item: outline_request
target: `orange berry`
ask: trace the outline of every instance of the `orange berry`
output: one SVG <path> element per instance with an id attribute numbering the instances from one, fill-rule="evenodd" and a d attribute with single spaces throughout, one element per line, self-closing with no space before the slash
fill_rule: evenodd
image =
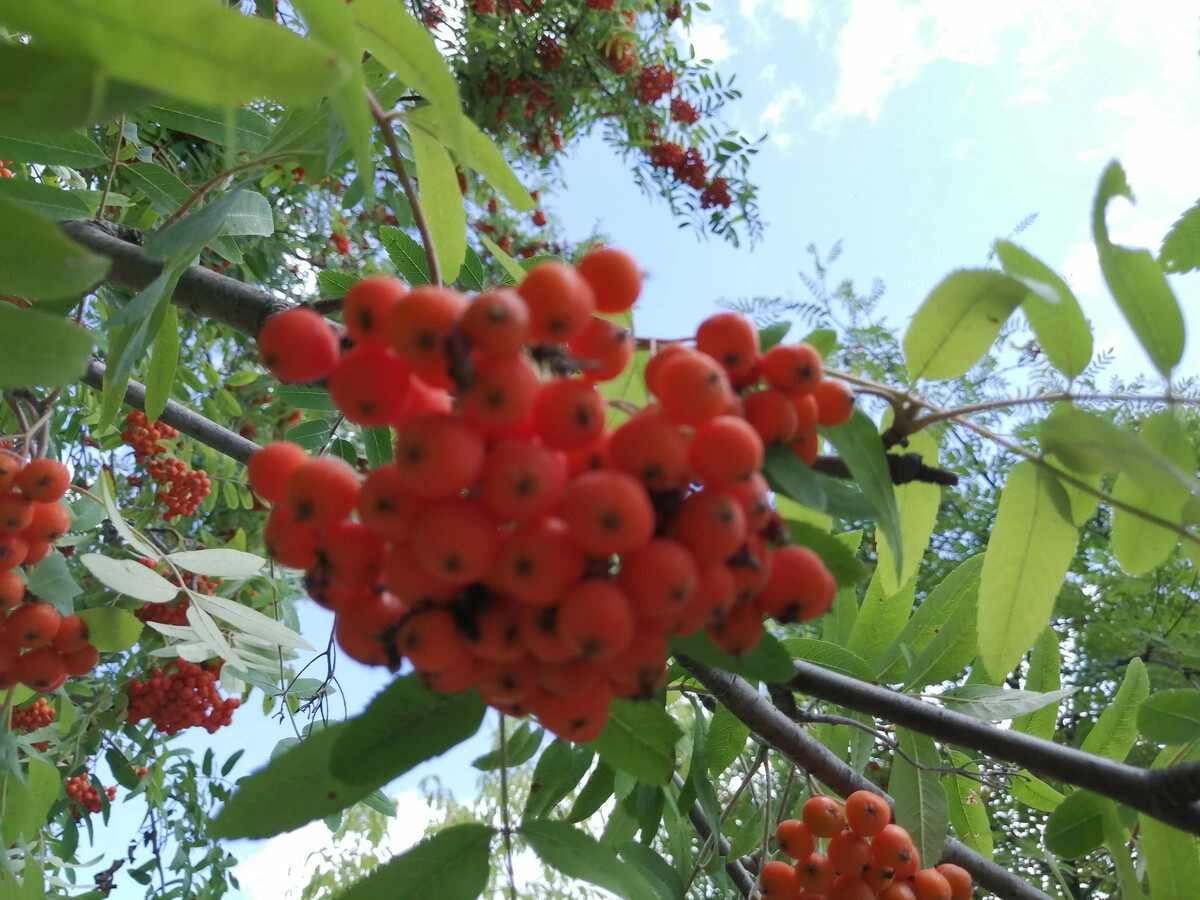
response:
<path id="1" fill-rule="evenodd" d="M 558 607 L 553 605 L 544 607 L 527 607 L 520 619 L 521 642 L 540 663 L 556 664 L 579 658 L 573 649 L 559 636 L 557 627 Z"/>
<path id="2" fill-rule="evenodd" d="M 957 865 L 950 863 L 944 863 L 937 866 L 936 870 L 947 880 L 951 888 L 951 900 L 971 900 L 973 893 L 973 881 L 969 872 Z"/>
<path id="3" fill-rule="evenodd" d="M 655 353 L 648 358 L 643 377 L 649 393 L 657 395 L 656 385 L 659 372 L 666 361 L 681 352 L 695 352 L 682 343 L 660 344 Z"/>
<path id="4" fill-rule="evenodd" d="M 446 610 L 434 608 L 417 612 L 406 620 L 396 634 L 396 648 L 398 653 L 408 658 L 419 671 L 436 673 L 448 671 L 463 664 L 471 655 L 469 646 L 459 632 L 453 616 Z"/>
<path id="5" fill-rule="evenodd" d="M 660 401 L 663 411 L 671 419 L 684 425 L 698 425 L 722 412 L 732 396 L 732 389 L 724 369 L 709 356 L 693 351 L 676 352 L 663 363 L 656 376 L 654 390 Z"/>
<path id="6" fill-rule="evenodd" d="M 479 501 L 459 498 L 437 500 L 420 512 L 414 526 L 413 548 L 417 559 L 428 573 L 449 583 L 463 586 L 483 578 L 491 569 L 499 553 L 500 537 L 496 525 Z"/>
<path id="7" fill-rule="evenodd" d="M 62 656 L 67 676 L 74 677 L 85 675 L 94 669 L 99 662 L 99 654 L 96 648 L 90 644 L 81 649 Z"/>
<path id="8" fill-rule="evenodd" d="M 836 835 L 844 829 L 846 823 L 842 806 L 832 797 L 827 795 L 816 795 L 807 800 L 802 809 L 802 818 L 804 822 L 815 836 L 828 838 Z"/>
<path id="9" fill-rule="evenodd" d="M 277 506 L 271 513 L 265 526 L 263 539 L 269 555 L 277 562 L 286 567 L 305 570 L 313 568 L 317 562 L 316 552 L 319 539 L 315 528 L 306 523 L 297 522 L 291 509 L 286 506 Z"/>
<path id="10" fill-rule="evenodd" d="M 605 319 L 593 317 L 580 333 L 568 341 L 568 349 L 573 357 L 580 362 L 580 375 L 589 382 L 611 381 L 624 371 L 634 353 L 635 343 L 632 335 L 627 328 Z"/>
<path id="11" fill-rule="evenodd" d="M 654 533 L 655 513 L 649 497 L 641 483 L 625 473 L 608 470 L 583 473 L 568 484 L 561 507 L 561 515 L 571 528 L 583 549 L 596 556 L 606 556 L 616 553 L 627 553 L 646 545 Z"/>
<path id="12" fill-rule="evenodd" d="M 44 503 L 32 501 L 33 514 L 30 522 L 23 531 L 30 541 L 53 542 L 58 540 L 69 532 L 71 521 L 70 511 L 62 502 Z"/>
<path id="13" fill-rule="evenodd" d="M 610 712 L 611 694 L 608 684 L 601 679 L 589 691 L 573 696 L 559 697 L 543 692 L 537 695 L 532 701 L 533 710 L 543 727 L 560 738 L 579 743 L 585 743 L 598 737 L 606 726 Z"/>
<path id="14" fill-rule="evenodd" d="M 746 518 L 741 506 L 732 495 L 722 490 L 709 488 L 690 494 L 681 504 L 679 513 L 671 524 L 673 533 L 692 553 L 697 559 L 726 560 L 734 554 L 746 539 Z"/>
<path id="15" fill-rule="evenodd" d="M 710 419 L 698 427 L 689 447 L 687 459 L 692 471 L 703 484 L 709 487 L 725 487 L 748 479 L 761 468 L 764 456 L 763 442 L 756 431 L 745 419 L 727 415 L 721 415 Z"/>
<path id="16" fill-rule="evenodd" d="M 21 683 L 38 693 L 50 693 L 59 688 L 68 678 L 66 663 L 62 655 L 52 647 L 44 646 L 24 653 L 11 668 Z"/>
<path id="17" fill-rule="evenodd" d="M 344 588 L 367 588 L 376 584 L 379 579 L 384 559 L 384 542 L 361 522 L 346 519 L 330 526 L 318 545 L 319 558 L 327 565 L 334 584 Z"/>
<path id="18" fill-rule="evenodd" d="M 815 394 L 809 394 L 794 396 L 790 398 L 797 415 L 797 424 L 795 433 L 797 437 L 805 433 L 815 430 L 818 423 L 818 409 Z"/>
<path id="19" fill-rule="evenodd" d="M 911 884 L 916 900 L 952 900 L 953 893 L 951 885 L 947 878 L 935 868 L 919 869 L 911 878 Z"/>
<path id="20" fill-rule="evenodd" d="M 615 695 L 625 699 L 648 699 L 656 694 L 664 684 L 666 672 L 666 661 L 669 650 L 665 635 L 655 628 L 637 628 L 629 643 L 619 654 L 604 663 L 604 670 Z"/>
<path id="21" fill-rule="evenodd" d="M 809 856 L 816 851 L 816 839 L 808 828 L 801 820 L 789 819 L 779 823 L 776 830 L 776 838 L 782 852 L 794 860 L 799 860 Z"/>
<path id="22" fill-rule="evenodd" d="M 871 859 L 871 848 L 867 839 L 847 830 L 839 833 L 830 838 L 826 853 L 834 869 L 838 874 L 859 877 L 869 868 Z"/>
<path id="23" fill-rule="evenodd" d="M 838 586 L 819 556 L 809 548 L 796 545 L 787 545 L 776 550 L 771 556 L 768 565 L 768 577 L 756 601 L 761 610 L 784 624 L 811 620 L 824 614 L 832 606 Z"/>
<path id="24" fill-rule="evenodd" d="M 406 490 L 419 497 L 433 499 L 456 496 L 475 482 L 482 469 L 486 453 L 483 439 L 464 423 L 450 415 L 430 414 L 414 418 L 397 429 L 395 463 L 400 479 Z"/>
<path id="25" fill-rule="evenodd" d="M 357 502 L 359 490 L 358 476 L 354 469 L 340 459 L 333 457 L 318 457 L 309 459 L 295 470 L 285 484 L 284 501 L 293 514 L 296 521 L 319 529 L 328 527 L 350 515 Z"/>
<path id="26" fill-rule="evenodd" d="M 0 571 L 0 611 L 12 610 L 23 600 L 25 593 L 25 586 L 23 580 L 14 570 Z"/>
<path id="27" fill-rule="evenodd" d="M 875 900 L 875 893 L 861 878 L 855 875 L 842 874 L 835 878 L 827 893 L 827 900 Z"/>
<path id="28" fill-rule="evenodd" d="M 530 340 L 535 343 L 563 343 L 582 331 L 587 324 L 595 308 L 595 302 L 592 289 L 586 280 L 569 264 L 553 260 L 540 263 L 531 269 L 516 290 L 528 306 L 530 315 Z"/>
<path id="29" fill-rule="evenodd" d="M 549 446 L 563 450 L 577 449 L 593 442 L 604 430 L 606 415 L 605 401 L 593 383 L 581 380 L 555 379 L 541 384 L 535 396 L 532 413 L 536 434 Z"/>
<path id="30" fill-rule="evenodd" d="M 782 392 L 772 388 L 749 392 L 743 399 L 745 419 L 759 435 L 764 445 L 770 446 L 785 445 L 794 437 L 798 429 L 799 419 L 796 407 L 791 398 Z"/>
<path id="31" fill-rule="evenodd" d="M 803 342 L 795 344 L 778 344 L 768 350 L 762 359 L 762 371 L 764 380 L 771 386 L 791 395 L 800 395 L 813 392 L 822 377 L 822 361 L 819 352 L 809 344 Z"/>
<path id="32" fill-rule="evenodd" d="M 33 502 L 24 495 L 15 491 L 0 494 L 0 531 L 16 532 L 21 531 L 29 526 L 33 519 L 34 507 Z"/>
<path id="33" fill-rule="evenodd" d="M 582 582 L 563 600 L 558 612 L 557 629 L 563 641 L 583 658 L 604 662 L 613 658 L 627 646 L 633 637 L 635 622 L 634 614 L 628 596 L 612 582 L 594 580 Z"/>
<path id="34" fill-rule="evenodd" d="M 338 362 L 339 342 L 336 332 L 320 313 L 308 307 L 296 307 L 272 316 L 263 326 L 256 337 L 260 357 L 263 363 L 282 383 L 306 383 L 316 381 L 327 376 Z"/>
<path id="35" fill-rule="evenodd" d="M 517 661 L 529 651 L 524 640 L 525 635 L 522 627 L 525 611 L 519 603 L 507 597 L 485 597 L 483 607 L 475 610 L 473 619 L 465 628 L 460 620 L 459 626 L 464 632 L 476 657 L 492 662 L 502 663 Z"/>
<path id="36" fill-rule="evenodd" d="M 759 341 L 757 331 L 751 321 L 741 313 L 729 311 L 710 316 L 701 323 L 696 334 L 696 348 L 716 360 L 732 375 L 749 370 L 758 359 Z"/>
<path id="37" fill-rule="evenodd" d="M 409 290 L 407 285 L 399 279 L 385 276 L 369 276 L 351 286 L 342 301 L 343 321 L 350 336 L 359 343 L 383 340 L 383 324 L 390 310 Z"/>
<path id="38" fill-rule="evenodd" d="M 535 660 L 528 655 L 524 655 L 515 660 L 500 662 L 481 661 L 477 666 L 475 681 L 481 696 L 489 705 L 499 702 L 508 703 L 524 701 L 540 688 L 538 666 Z"/>
<path id="39" fill-rule="evenodd" d="M 764 628 L 761 613 L 751 604 L 737 604 L 732 607 L 726 615 L 717 622 L 708 626 L 706 632 L 712 641 L 721 649 L 734 656 L 740 656 L 753 650 L 760 642 L 764 633 Z"/>
<path id="40" fill-rule="evenodd" d="M 628 309 L 636 302 L 642 288 L 642 273 L 635 260 L 625 252 L 613 247 L 600 247 L 588 253 L 578 264 L 579 275 L 587 282 L 592 289 L 597 310 L 606 313 L 618 313 Z"/>
<path id="41" fill-rule="evenodd" d="M 832 865 L 826 856 L 818 853 L 814 853 L 796 862 L 795 868 L 800 886 L 804 890 L 816 894 L 826 894 L 836 878 Z"/>
<path id="42" fill-rule="evenodd" d="M 413 608 L 428 604 L 441 604 L 449 601 L 458 590 L 457 586 L 433 575 L 418 561 L 411 543 L 395 542 L 388 547 L 383 564 L 382 577 L 390 591 Z"/>
<path id="43" fill-rule="evenodd" d="M 447 372 L 449 364 L 448 344 L 450 336 L 467 305 L 466 298 L 453 288 L 426 285 L 414 289 L 403 296 L 391 307 L 383 324 L 383 331 L 389 344 L 399 358 L 431 384 L 442 387 L 450 386 Z"/>
<path id="44" fill-rule="evenodd" d="M 774 860 L 766 863 L 760 873 L 760 880 L 763 890 L 763 897 L 772 900 L 795 900 L 799 891 L 799 884 L 794 866 L 782 861 Z"/>
<path id="45" fill-rule="evenodd" d="M 20 533 L 0 533 L 0 571 L 12 570 L 25 561 L 29 552 L 29 544 Z"/>
<path id="46" fill-rule="evenodd" d="M 9 614 L 4 627 L 9 634 L 17 639 L 21 646 L 27 648 L 36 648 L 50 645 L 54 639 L 60 626 L 62 618 L 55 608 L 48 603 L 38 601 L 20 606 Z"/>
<path id="47" fill-rule="evenodd" d="M 88 626 L 83 619 L 75 615 L 62 617 L 51 643 L 55 650 L 62 654 L 72 653 L 83 649 L 88 646 L 90 634 Z"/>
<path id="48" fill-rule="evenodd" d="M 464 421 L 486 437 L 508 436 L 519 433 L 522 426 L 531 414 L 539 385 L 539 378 L 525 354 L 494 360 L 478 359 L 473 384 L 460 396 L 460 410 Z"/>
<path id="49" fill-rule="evenodd" d="M 676 488 L 685 483 L 687 472 L 688 444 L 677 425 L 665 416 L 660 407 L 656 405 L 640 411 L 613 431 L 606 447 L 605 462 L 609 467 L 623 471 L 641 480 L 648 490 L 659 491 Z"/>
<path id="50" fill-rule="evenodd" d="M 654 539 L 645 546 L 626 555 L 622 559 L 618 583 L 628 596 L 638 618 L 663 619 L 679 614 L 689 603 L 696 589 L 698 577 L 697 565 L 694 557 L 681 543 L 666 539 Z"/>
<path id="51" fill-rule="evenodd" d="M 577 696 L 590 690 L 604 677 L 610 666 L 603 666 L 591 660 L 577 657 L 560 662 L 551 663 L 538 660 L 535 669 L 537 682 L 543 690 L 557 697 Z"/>
<path id="52" fill-rule="evenodd" d="M 413 523 L 420 508 L 424 505 L 424 501 L 407 491 L 402 474 L 395 463 L 385 463 L 369 472 L 360 489 L 357 508 L 360 521 L 379 537 L 391 541 L 404 541 L 411 537 Z"/>
<path id="53" fill-rule="evenodd" d="M 720 622 L 733 607 L 735 602 L 736 586 L 730 568 L 720 562 L 709 562 L 698 569 L 697 586 L 689 603 L 671 622 L 671 634 L 682 636 L 693 634 L 706 626 Z"/>
<path id="54" fill-rule="evenodd" d="M 485 357 L 496 359 L 513 356 L 521 352 L 529 336 L 529 311 L 524 301 L 514 290 L 498 287 L 480 294 L 471 300 L 461 318 L 458 326 L 472 348 Z"/>
<path id="55" fill-rule="evenodd" d="M 878 894 L 879 900 L 917 900 L 916 895 L 910 883 L 906 881 L 895 881 L 894 877 L 889 884 Z"/>
<path id="56" fill-rule="evenodd" d="M 747 528 L 748 533 L 755 534 L 762 531 L 770 520 L 773 512 L 770 502 L 770 486 L 760 472 L 754 472 L 748 479 L 728 486 L 724 489 L 739 502 L 746 516 Z"/>
<path id="57" fill-rule="evenodd" d="M 12 489 L 17 476 L 24 464 L 22 459 L 14 453 L 5 449 L 0 449 L 0 492 L 6 492 Z"/>
<path id="58" fill-rule="evenodd" d="M 871 838 L 872 854 L 872 865 L 877 867 L 897 869 L 910 864 L 916 852 L 915 848 L 907 831 L 900 826 L 893 823 L 887 825 Z"/>
<path id="59" fill-rule="evenodd" d="M 873 837 L 891 822 L 891 811 L 885 799 L 870 791 L 860 790 L 854 792 L 847 797 L 845 803 L 845 814 L 848 825 L 854 833 L 864 837 Z"/>
<path id="60" fill-rule="evenodd" d="M 788 445 L 800 460 L 810 467 L 815 464 L 819 454 L 819 436 L 815 429 L 800 432 Z"/>
<path id="61" fill-rule="evenodd" d="M 295 471 L 309 459 L 308 453 L 297 444 L 285 441 L 279 441 L 268 445 L 255 452 L 247 462 L 247 475 L 252 489 L 261 498 L 273 504 L 282 503 L 287 481 Z"/>
<path id="62" fill-rule="evenodd" d="M 65 495 L 70 483 L 70 472 L 64 464 L 55 459 L 42 458 L 32 460 L 16 475 L 15 486 L 30 500 L 45 503 L 51 503 L 60 499 Z"/>
<path id="63" fill-rule="evenodd" d="M 343 355 L 328 378 L 328 389 L 331 397 L 338 408 L 351 422 L 372 427 L 384 426 L 397 419 L 404 406 L 411 379 L 410 371 L 389 348 L 374 344 L 365 344 L 353 348 Z"/>
<path id="64" fill-rule="evenodd" d="M 842 424 L 852 416 L 854 408 L 854 396 L 850 389 L 842 382 L 823 378 L 816 386 L 813 393 L 817 408 L 817 421 L 818 425 L 831 426 Z"/>
<path id="65" fill-rule="evenodd" d="M 479 478 L 479 496 L 484 505 L 500 520 L 505 522 L 535 519 L 557 505 L 562 496 L 567 480 L 567 467 L 564 454 L 526 438 L 510 438 L 499 441 L 489 450 Z"/>
<path id="66" fill-rule="evenodd" d="M 562 519 L 547 517 L 520 526 L 509 534 L 500 552 L 498 561 L 490 577 L 490 582 L 503 592 L 526 604 L 542 607 L 557 603 L 583 576 L 586 564 L 584 552 L 570 527 Z"/>

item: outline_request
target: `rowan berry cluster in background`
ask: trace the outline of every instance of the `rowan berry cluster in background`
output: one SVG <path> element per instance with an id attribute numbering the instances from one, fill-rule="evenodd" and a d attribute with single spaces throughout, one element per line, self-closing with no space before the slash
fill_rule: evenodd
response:
<path id="1" fill-rule="evenodd" d="M 67 796 L 73 802 L 71 808 L 74 819 L 80 819 L 85 811 L 89 813 L 98 813 L 102 811 L 102 802 L 98 792 L 87 774 L 67 778 L 65 784 Z M 116 794 L 116 786 L 102 788 L 109 802 L 114 801 Z"/>
<path id="2" fill-rule="evenodd" d="M 547 729 L 573 741 L 591 740 L 605 727 L 611 699 L 649 697 L 662 685 L 670 638 L 704 630 L 726 651 L 740 655 L 758 645 L 767 616 L 783 622 L 809 621 L 829 609 L 837 585 L 814 551 L 788 543 L 788 529 L 771 507 L 761 468 L 765 445 L 796 440 L 795 405 L 821 382 L 820 358 L 809 350 L 774 348 L 760 358 L 758 337 L 750 321 L 735 313 L 719 313 L 700 326 L 695 346 L 667 345 L 646 364 L 645 384 L 658 401 L 610 429 L 607 403 L 596 385 L 621 376 L 635 355 L 635 341 L 626 329 L 600 315 L 628 311 L 640 292 L 641 274 L 632 257 L 605 247 L 587 255 L 576 268 L 556 260 L 534 266 L 516 290 L 501 287 L 470 297 L 440 286 L 409 289 L 398 280 L 374 276 L 353 286 L 342 302 L 348 350 L 330 323 L 309 308 L 296 308 L 270 319 L 257 337 L 263 362 L 283 381 L 324 382 L 337 406 L 352 423 L 396 428 L 395 459 L 361 477 L 339 458 L 310 456 L 296 444 L 275 442 L 251 457 L 248 469 L 253 491 L 274 505 L 264 536 L 270 555 L 285 566 L 305 570 L 309 595 L 337 614 L 336 636 L 342 651 L 361 662 L 398 668 L 406 659 L 436 691 L 451 692 L 477 687 L 487 703 L 515 717 L 534 712 Z M 781 410 L 752 399 L 768 392 L 782 400 Z M 755 390 L 763 370 L 771 387 Z"/>
<path id="3" fill-rule="evenodd" d="M 922 869 L 918 853 L 907 830 L 891 822 L 891 811 L 885 798 L 863 789 L 848 796 L 844 804 L 827 795 L 812 796 L 803 806 L 800 820 L 781 821 L 775 834 L 781 852 L 795 862 L 769 861 L 759 875 L 764 900 L 971 900 L 973 888 L 970 874 L 954 863 Z M 827 841 L 821 853 L 819 841 Z"/>
<path id="4" fill-rule="evenodd" d="M 162 624 L 183 626 L 188 624 L 187 613 L 190 603 L 189 597 L 182 589 L 186 587 L 198 593 L 214 594 L 216 588 L 222 584 L 224 580 L 203 575 L 188 575 L 188 584 L 184 584 L 179 575 L 166 564 L 161 565 L 152 559 L 143 557 L 138 559 L 139 563 L 157 572 L 169 581 L 181 588 L 181 595 L 174 601 L 167 603 L 147 603 L 135 610 L 134 614 L 143 622 L 156 622 Z"/>
<path id="5" fill-rule="evenodd" d="M 47 702 L 45 698 L 38 698 L 35 702 L 27 706 L 13 709 L 11 716 L 11 730 L 27 734 L 52 724 L 56 716 L 56 712 Z"/>
<path id="6" fill-rule="evenodd" d="M 202 727 L 211 734 L 231 723 L 233 711 L 242 704 L 238 698 L 221 698 L 215 683 L 220 675 L 221 663 L 209 664 L 190 663 L 182 659 L 177 659 L 168 664 L 167 669 L 157 668 L 151 671 L 149 680 L 131 682 L 128 691 L 129 703 L 125 717 L 130 724 L 149 719 L 158 731 L 171 736 L 189 727 Z"/>
<path id="7" fill-rule="evenodd" d="M 160 486 L 155 496 L 167 507 L 162 519 L 169 521 L 178 517 L 186 518 L 192 515 L 210 492 L 211 483 L 205 470 L 193 470 L 183 461 L 167 453 L 160 441 L 173 440 L 179 436 L 179 431 L 161 422 L 149 423 L 145 413 L 135 409 L 127 415 L 121 437 L 133 449 L 136 463 L 145 464 L 147 475 Z M 135 477 L 130 479 L 132 487 L 141 486 L 141 480 Z"/>

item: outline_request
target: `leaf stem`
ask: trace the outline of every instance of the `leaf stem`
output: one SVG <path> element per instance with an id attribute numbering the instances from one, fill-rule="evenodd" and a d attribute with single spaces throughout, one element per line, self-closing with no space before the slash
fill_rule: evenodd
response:
<path id="1" fill-rule="evenodd" d="M 500 774 L 501 784 L 500 811 L 501 815 L 509 896 L 511 900 L 517 900 L 513 861 L 512 830 L 509 809 L 508 760 L 507 736 L 506 729 L 507 717 L 501 712 L 499 724 L 499 736 L 501 763 Z"/>
<path id="2" fill-rule="evenodd" d="M 105 208 L 113 183 L 121 149 L 124 141 L 124 127 L 125 119 L 122 115 L 117 122 L 117 137 L 111 160 L 110 166 L 96 215 L 96 220 L 102 223 L 105 219 Z"/>
<path id="3" fill-rule="evenodd" d="M 374 95 L 368 91 L 367 98 L 372 114 L 381 129 L 393 167 L 400 181 L 411 208 L 414 221 L 422 237 L 432 283 L 436 286 L 442 285 L 442 275 L 436 254 L 430 228 L 419 200 L 419 196 L 408 172 L 398 146 L 389 115 L 380 105 Z"/>

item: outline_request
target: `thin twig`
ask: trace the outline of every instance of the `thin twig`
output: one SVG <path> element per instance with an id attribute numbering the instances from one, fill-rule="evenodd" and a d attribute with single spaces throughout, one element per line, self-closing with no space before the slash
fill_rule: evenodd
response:
<path id="1" fill-rule="evenodd" d="M 500 776 L 501 782 L 501 795 L 500 799 L 501 809 L 501 815 L 509 893 L 510 900 L 517 900 L 513 862 L 512 831 L 509 810 L 508 773 L 508 755 L 506 725 L 506 716 L 501 712 L 499 733 L 501 762 Z"/>
<path id="2" fill-rule="evenodd" d="M 125 120 L 123 115 L 117 120 L 117 138 L 111 159 L 110 166 L 96 215 L 96 220 L 102 223 L 105 219 L 105 208 L 115 177 L 115 173 L 119 160 L 119 156 L 124 140 L 123 132 Z"/>

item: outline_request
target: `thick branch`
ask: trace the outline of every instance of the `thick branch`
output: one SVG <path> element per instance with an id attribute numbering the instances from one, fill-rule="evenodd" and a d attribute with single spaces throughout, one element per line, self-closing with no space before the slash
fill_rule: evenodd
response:
<path id="1" fill-rule="evenodd" d="M 216 273 L 199 266 L 190 266 L 179 280 L 172 298 L 174 304 L 201 317 L 219 322 L 250 336 L 254 336 L 269 317 L 294 305 L 270 292 Z M 106 278 L 106 282 L 137 291 L 142 290 L 161 273 L 164 263 L 146 258 L 137 244 L 121 235 L 134 236 L 135 232 L 93 222 L 71 221 L 60 223 L 62 230 L 74 240 L 112 260 L 112 266 Z"/>
<path id="2" fill-rule="evenodd" d="M 796 675 L 787 685 L 790 689 L 880 718 L 948 743 L 968 747 L 1021 766 L 1038 775 L 1066 782 L 1125 804 L 1184 831 L 1200 835 L 1200 763 L 1189 763 L 1154 771 L 1128 765 L 1008 729 L 1003 729 L 963 714 L 944 709 L 903 694 L 829 671 L 809 663 L 795 662 Z"/>
<path id="3" fill-rule="evenodd" d="M 751 898 L 755 884 L 755 877 L 736 859 L 727 859 L 725 867 L 727 873 L 736 886 L 743 898 Z M 694 801 L 688 811 L 689 819 L 698 835 L 706 842 L 712 838 L 713 834 L 699 801 Z M 728 857 L 730 846 L 729 842 L 722 834 L 716 833 L 717 851 L 723 857 Z M 682 790 L 683 781 L 677 773 L 674 777 L 678 787 Z"/>
<path id="4" fill-rule="evenodd" d="M 259 449 L 259 445 L 172 400 L 168 400 L 166 407 L 159 420 L 227 456 L 241 463 L 246 463 L 251 455 Z M 140 410 L 145 408 L 145 386 L 130 379 L 124 397 L 125 404 Z M 82 380 L 85 384 L 102 391 L 106 366 L 93 358 Z"/>
<path id="5" fill-rule="evenodd" d="M 861 788 L 880 793 L 878 788 L 787 717 L 745 680 L 687 657 L 677 655 L 676 659 L 686 668 L 755 733 L 787 757 L 844 797 Z M 947 839 L 943 852 L 943 859 L 954 862 L 969 871 L 977 883 L 1005 900 L 1050 900 L 1048 895 L 954 839 Z"/>
<path id="6" fill-rule="evenodd" d="M 958 485 L 958 476 L 952 472 L 925 464 L 920 453 L 895 454 L 886 452 L 885 456 L 893 484 L 901 485 L 913 482 L 920 482 L 951 486 Z M 838 456 L 820 455 L 813 466 L 813 470 L 835 478 L 850 479 L 854 477 L 846 463 Z"/>

